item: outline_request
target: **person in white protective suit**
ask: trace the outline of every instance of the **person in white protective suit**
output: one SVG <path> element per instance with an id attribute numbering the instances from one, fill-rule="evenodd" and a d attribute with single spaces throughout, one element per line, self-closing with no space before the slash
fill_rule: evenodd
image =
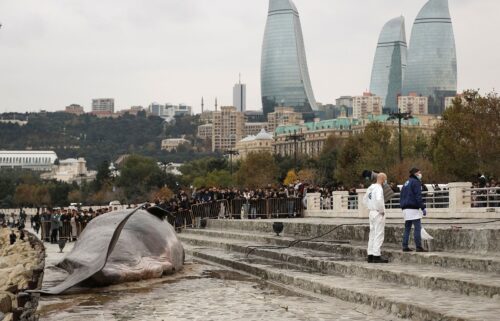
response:
<path id="1" fill-rule="evenodd" d="M 381 257 L 381 247 L 384 241 L 385 219 L 385 206 L 383 186 L 386 183 L 387 177 L 385 173 L 379 173 L 377 176 L 377 182 L 371 185 L 368 189 L 364 197 L 363 202 L 369 210 L 369 217 L 370 227 L 369 240 L 367 253 L 368 255 L 368 263 L 388 263 L 388 259 Z"/>

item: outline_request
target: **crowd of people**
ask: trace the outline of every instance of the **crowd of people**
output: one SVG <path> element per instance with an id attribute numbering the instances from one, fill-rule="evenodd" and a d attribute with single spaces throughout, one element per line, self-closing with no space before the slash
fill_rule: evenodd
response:
<path id="1" fill-rule="evenodd" d="M 253 189 L 220 189 L 215 187 L 195 189 L 189 192 L 182 190 L 169 199 L 159 199 L 155 200 L 156 205 L 160 206 L 170 212 L 175 212 L 181 210 L 190 210 L 192 206 L 212 203 L 226 200 L 229 202 L 236 200 L 252 202 L 255 201 L 277 199 L 302 199 L 307 192 L 315 192 L 320 189 L 309 185 L 298 182 L 285 186 L 276 187 L 269 185 L 265 188 Z"/>
<path id="2" fill-rule="evenodd" d="M 60 238 L 64 238 L 67 241 L 71 241 L 76 240 L 80 233 L 91 220 L 98 216 L 117 209 L 112 207 L 107 207 L 94 210 L 92 208 L 86 209 L 80 209 L 74 207 L 70 208 L 49 208 L 37 209 L 36 214 L 32 215 L 29 223 L 36 234 L 39 234 L 41 239 L 53 243 L 57 243 Z M 24 210 L 20 208 L 19 215 L 12 213 L 9 216 L 4 213 L 0 213 L 0 226 L 21 231 L 25 229 L 28 217 Z"/>
<path id="3" fill-rule="evenodd" d="M 494 179 L 488 179 L 483 175 L 481 175 L 476 182 L 473 183 L 472 200 L 472 207 L 500 207 L 500 182 Z"/>
<path id="4" fill-rule="evenodd" d="M 189 190 L 181 190 L 168 199 L 156 199 L 154 203 L 168 212 L 175 218 L 178 213 L 189 212 L 194 208 L 227 201 L 228 207 L 225 211 L 231 210 L 233 214 L 240 211 L 246 212 L 248 218 L 263 217 L 272 213 L 260 213 L 270 210 L 268 206 L 258 206 L 274 200 L 277 204 L 272 208 L 273 213 L 278 212 L 287 214 L 291 217 L 296 217 L 299 212 L 298 208 L 306 207 L 306 194 L 311 193 L 320 193 L 322 209 L 333 209 L 332 195 L 334 191 L 348 191 L 348 208 L 353 209 L 357 208 L 357 188 L 365 188 L 362 184 L 356 187 L 348 188 L 342 185 L 331 187 L 320 187 L 297 181 L 293 184 L 278 186 L 279 187 L 269 185 L 264 188 L 252 189 L 204 188 Z M 94 210 L 92 208 L 84 209 L 74 207 L 64 208 L 52 208 L 38 209 L 35 215 L 31 216 L 30 223 L 33 230 L 44 240 L 56 244 L 60 238 L 70 241 L 75 240 L 91 220 L 103 214 L 118 209 L 110 206 Z M 493 180 L 487 180 L 484 176 L 480 176 L 477 181 L 473 183 L 472 202 L 472 207 L 500 207 L 500 182 Z M 15 229 L 23 230 L 27 224 L 28 216 L 22 208 L 17 215 L 13 213 L 7 214 L 0 212 L 0 226 Z M 447 202 L 447 191 L 439 185 L 428 185 L 422 184 L 423 195 L 433 195 L 432 199 L 436 204 L 428 204 L 428 207 L 440 207 Z M 401 186 L 390 182 L 390 186 L 395 193 L 401 193 Z M 399 199 L 393 204 L 389 204 L 387 208 L 399 208 Z M 136 205 L 129 205 L 128 208 L 132 208 Z M 438 197 L 440 193 L 445 196 Z M 216 210 L 221 211 L 220 206 Z"/>

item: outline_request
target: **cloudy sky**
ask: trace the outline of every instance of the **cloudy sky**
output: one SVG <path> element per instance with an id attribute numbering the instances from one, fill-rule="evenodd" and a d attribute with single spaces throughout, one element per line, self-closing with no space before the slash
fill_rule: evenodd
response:
<path id="1" fill-rule="evenodd" d="M 232 88 L 240 73 L 248 88 L 248 109 L 260 109 L 260 53 L 267 12 L 268 0 L 0 0 L 0 23 L 4 24 L 0 31 L 0 112 L 17 111 L 60 110 L 72 103 L 82 104 L 89 111 L 92 98 L 115 97 L 117 110 L 134 105 L 146 106 L 153 101 L 191 104 L 198 112 L 202 95 L 211 109 L 216 96 L 222 105 L 232 105 Z M 317 101 L 330 104 L 337 96 L 361 94 L 369 86 L 372 62 L 379 32 L 386 21 L 401 14 L 406 17 L 408 39 L 414 18 L 427 0 L 295 0 L 301 17 L 311 78 Z M 500 88 L 500 37 L 499 0 L 449 0 L 455 30 L 459 64 L 459 89 L 478 88 L 485 92 Z"/>

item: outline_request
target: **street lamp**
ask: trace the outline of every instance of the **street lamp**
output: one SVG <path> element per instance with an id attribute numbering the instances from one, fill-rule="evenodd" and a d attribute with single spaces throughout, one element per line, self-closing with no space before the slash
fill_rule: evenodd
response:
<path id="1" fill-rule="evenodd" d="M 403 160 L 402 141 L 402 119 L 406 120 L 413 119 L 413 117 L 410 112 L 402 113 L 399 108 L 397 113 L 393 112 L 392 112 L 387 120 L 387 121 L 391 120 L 395 120 L 398 119 L 398 123 L 399 127 L 398 126 L 399 132 L 399 154 L 400 162 L 404 161 Z"/>
<path id="2" fill-rule="evenodd" d="M 230 149 L 230 150 L 225 151 L 224 155 L 228 155 L 230 158 L 230 169 L 231 177 L 233 174 L 233 156 L 239 155 L 239 152 L 235 150 Z"/>
<path id="3" fill-rule="evenodd" d="M 297 157 L 298 144 L 299 140 L 300 142 L 305 140 L 305 135 L 302 133 L 297 133 L 297 130 L 294 130 L 294 133 L 286 137 L 286 141 L 293 141 L 294 143 L 294 165 L 296 170 L 297 168 Z"/>

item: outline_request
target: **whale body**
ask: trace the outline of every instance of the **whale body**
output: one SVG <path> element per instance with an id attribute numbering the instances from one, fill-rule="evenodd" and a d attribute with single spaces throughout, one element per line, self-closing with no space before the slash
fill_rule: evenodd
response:
<path id="1" fill-rule="evenodd" d="M 78 284 L 83 283 L 89 285 L 102 286 L 162 277 L 160 276 L 181 270 L 184 262 L 184 250 L 176 235 L 174 228 L 166 221 L 144 210 L 139 209 L 112 212 L 99 216 L 89 222 L 70 253 L 60 262 L 56 266 L 67 271 L 69 275 L 63 282 L 49 289 L 42 289 L 41 294 L 59 294 Z"/>

